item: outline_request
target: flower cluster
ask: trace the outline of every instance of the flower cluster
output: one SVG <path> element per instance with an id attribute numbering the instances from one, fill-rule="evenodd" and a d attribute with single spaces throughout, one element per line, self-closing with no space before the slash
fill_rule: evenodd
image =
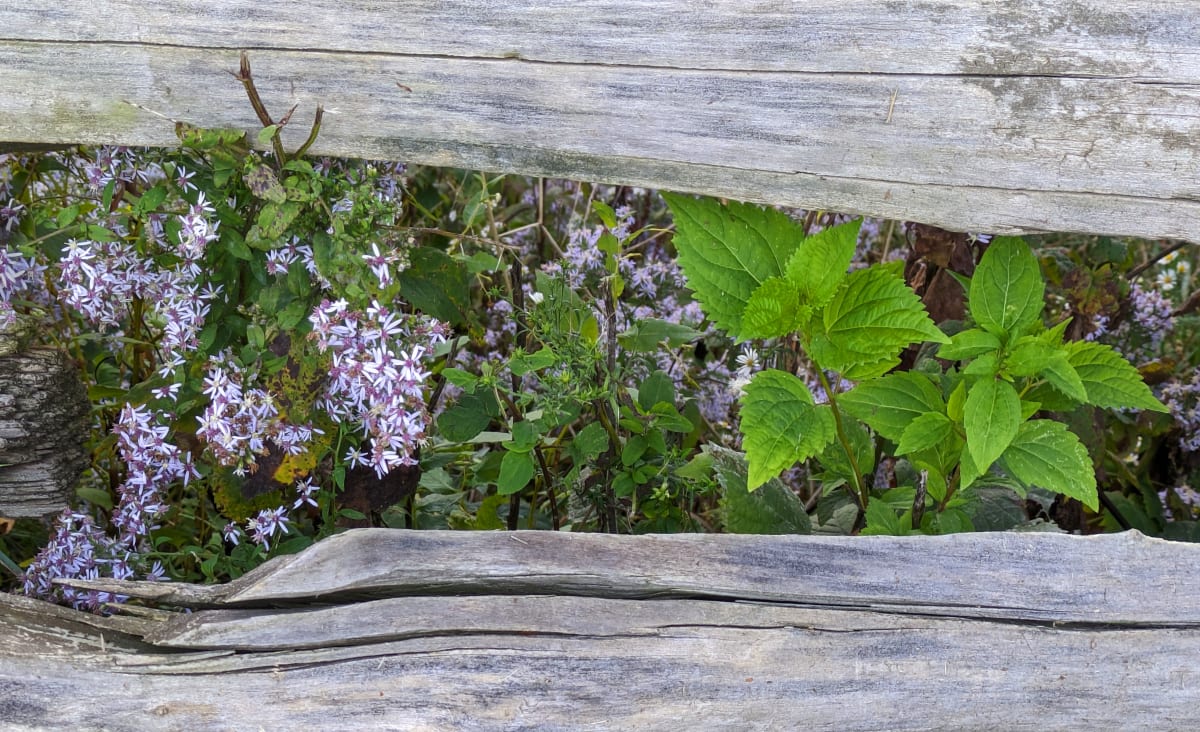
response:
<path id="1" fill-rule="evenodd" d="M 37 295 L 42 289 L 42 275 L 46 268 L 40 265 L 33 259 L 12 251 L 8 247 L 0 248 L 0 332 L 15 323 L 16 313 L 12 303 L 19 296 L 32 296 L 40 300 Z"/>
<path id="2" fill-rule="evenodd" d="M 128 316 L 130 307 L 135 299 L 145 303 L 162 329 L 162 347 L 173 355 L 181 355 L 196 348 L 196 337 L 209 311 L 209 303 L 220 294 L 219 286 L 207 288 L 202 292 L 195 280 L 201 270 L 197 259 L 186 260 L 170 269 L 158 270 L 151 260 L 139 254 L 135 247 L 122 241 L 101 242 L 71 240 L 65 245 L 59 264 L 60 296 L 64 304 L 77 312 L 94 326 L 117 330 Z M 185 250 L 194 255 L 194 249 Z"/>
<path id="3" fill-rule="evenodd" d="M 238 475 L 255 471 L 257 456 L 268 453 L 268 440 L 287 454 L 299 454 L 319 430 L 309 425 L 295 425 L 284 422 L 274 396 L 268 391 L 258 388 L 244 388 L 244 372 L 238 368 L 228 353 L 222 353 L 210 359 L 205 375 L 203 392 L 210 400 L 198 422 L 197 436 L 206 441 L 217 463 L 224 466 L 234 466 Z"/>
<path id="4" fill-rule="evenodd" d="M 168 427 L 149 409 L 126 404 L 113 431 L 117 439 L 118 451 L 126 466 L 125 478 L 118 488 L 119 503 L 112 513 L 111 522 L 118 534 L 115 538 L 107 535 L 88 514 L 67 509 L 56 519 L 50 539 L 25 572 L 23 584 L 24 593 L 71 604 L 78 608 L 100 611 L 105 603 L 122 602 L 124 598 L 94 591 L 81 591 L 53 584 L 55 578 L 100 578 L 129 579 L 135 577 L 142 545 L 167 509 L 161 492 L 171 483 L 181 480 L 185 484 L 199 475 L 189 455 L 167 441 Z M 165 571 L 156 562 L 145 574 L 146 579 L 161 579 Z"/>
<path id="5" fill-rule="evenodd" d="M 147 408 L 126 404 L 113 431 L 117 439 L 118 451 L 126 466 L 126 480 L 117 488 L 121 499 L 112 517 L 113 526 L 118 529 L 120 542 L 132 548 L 155 527 L 154 522 L 167 508 L 161 499 L 161 491 L 175 481 L 182 481 L 185 485 L 192 479 L 199 477 L 190 455 L 167 441 L 169 429 L 162 415 L 153 413 Z"/>
<path id="6" fill-rule="evenodd" d="M 106 593 L 80 590 L 52 583 L 54 579 L 65 578 L 99 579 L 103 574 L 118 579 L 128 579 L 134 574 L 129 566 L 128 551 L 124 550 L 99 527 L 91 516 L 83 512 L 66 509 L 56 518 L 49 541 L 24 572 L 23 593 L 57 602 L 65 602 L 78 609 L 100 611 L 105 603 L 120 602 L 123 598 Z"/>
<path id="7" fill-rule="evenodd" d="M 314 329 L 310 335 L 322 353 L 331 353 L 329 380 L 320 405 L 334 420 L 359 424 L 370 445 L 367 455 L 352 449 L 347 459 L 351 464 L 370 465 L 380 477 L 398 466 L 416 464 L 415 452 L 424 441 L 429 417 L 423 389 L 430 374 L 424 367 L 433 347 L 447 338 L 448 330 L 443 324 L 409 318 L 375 301 L 364 311 L 352 310 L 344 299 L 333 302 L 325 300 L 309 316 Z"/>
<path id="8" fill-rule="evenodd" d="M 1170 411 L 1182 433 L 1180 437 L 1180 445 L 1183 450 L 1190 452 L 1200 451 L 1200 368 L 1197 368 L 1188 381 L 1174 380 L 1164 385 L 1160 398 Z"/>

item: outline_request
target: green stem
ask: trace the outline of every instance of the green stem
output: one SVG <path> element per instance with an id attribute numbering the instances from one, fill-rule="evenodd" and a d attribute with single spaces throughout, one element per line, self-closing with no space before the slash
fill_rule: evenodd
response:
<path id="1" fill-rule="evenodd" d="M 828 397 L 835 423 L 837 437 L 845 452 L 851 467 L 855 483 L 852 493 L 861 510 L 865 511 L 869 498 L 862 476 L 854 450 L 846 433 L 836 398 L 835 391 L 819 365 L 816 369 L 818 378 Z"/>

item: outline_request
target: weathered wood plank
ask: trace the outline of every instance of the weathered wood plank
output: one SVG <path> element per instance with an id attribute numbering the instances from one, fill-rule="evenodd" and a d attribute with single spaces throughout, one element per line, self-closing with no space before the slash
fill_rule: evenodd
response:
<path id="1" fill-rule="evenodd" d="M 323 729 L 722 729 L 1194 729 L 1200 722 L 1194 687 L 1200 667 L 1196 548 L 1132 535 L 1085 538 L 1055 535 L 968 535 L 938 539 L 667 536 L 625 537 L 544 533 L 399 532 L 360 530 L 343 534 L 256 572 L 229 599 L 256 593 L 262 605 L 270 582 L 294 601 L 298 590 L 320 594 L 303 608 L 219 608 L 118 629 L 60 608 L 40 617 L 33 601 L 0 597 L 0 719 L 17 727 L 136 729 L 318 728 Z M 329 588 L 364 585 L 401 596 L 363 602 Z M 774 603 L 729 601 L 770 590 L 783 597 L 809 582 L 805 592 Z M 960 617 L 910 614 L 934 597 Z M 1008 622 L 989 619 L 989 603 L 1003 607 Z M 554 594 L 491 594 L 537 588 Z"/>
<path id="2" fill-rule="evenodd" d="M 62 510 L 70 503 L 76 484 L 86 464 L 84 446 L 90 405 L 77 368 L 66 355 L 53 348 L 34 348 L 0 356 L 0 516 L 35 517 Z"/>
<path id="3" fill-rule="evenodd" d="M 466 532 L 369 529 L 351 531 L 329 538 L 300 554 L 278 558 L 226 585 L 214 588 L 154 583 L 71 582 L 74 586 L 102 588 L 184 606 L 265 606 L 313 601 L 342 602 L 357 598 L 453 594 L 563 594 L 626 598 L 720 598 L 940 616 L 1088 624 L 1200 625 L 1200 545 L 1172 543 L 1134 533 L 1085 537 L 1043 534 L 997 533 L 905 538 L 712 535 L 623 536 L 548 532 Z"/>
<path id="4" fill-rule="evenodd" d="M 879 4 L 865 0 L 767 3 L 610 0 L 548 5 L 527 0 L 428 3 L 411 0 L 289 3 L 280 8 L 246 0 L 199 2 L 77 1 L 15 4 L 0 9 L 0 138 L 18 142 L 110 142 L 173 145 L 170 125 L 122 100 L 201 125 L 256 127 L 240 87 L 226 72 L 237 69 L 237 49 L 250 49 L 258 86 L 275 109 L 302 104 L 289 138 L 296 145 L 315 103 L 332 109 L 315 152 L 635 184 L 815 208 L 829 208 L 982 231 L 1061 230 L 1190 238 L 1200 227 L 1197 144 L 1200 122 L 1200 12 L 1190 0 L 1164 0 L 1155 3 L 949 0 Z"/>

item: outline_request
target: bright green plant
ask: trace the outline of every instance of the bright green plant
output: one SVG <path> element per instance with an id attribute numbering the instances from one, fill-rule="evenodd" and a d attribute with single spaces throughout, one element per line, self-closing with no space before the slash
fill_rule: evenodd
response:
<path id="1" fill-rule="evenodd" d="M 681 266 L 710 319 L 737 339 L 793 339 L 812 364 L 812 374 L 825 398 L 818 403 L 809 384 L 792 373 L 768 368 L 754 375 L 742 395 L 741 430 L 749 467 L 747 488 L 752 491 L 797 462 L 817 458 L 827 490 L 845 484 L 869 533 L 947 532 L 972 529 L 966 489 L 984 485 L 1006 485 L 1020 493 L 1034 486 L 1077 499 L 1093 510 L 1099 508 L 1094 465 L 1082 442 L 1065 424 L 1038 415 L 1086 406 L 1165 411 L 1130 364 L 1110 347 L 1092 342 L 1065 342 L 1066 320 L 1047 330 L 1042 320 L 1045 285 L 1036 258 L 1020 238 L 995 238 L 966 286 L 970 322 L 951 338 L 936 327 L 896 269 L 882 264 L 848 272 L 857 241 L 858 221 L 836 226 L 809 237 L 782 213 L 748 205 L 667 195 L 677 226 L 675 241 Z M 885 444 L 912 469 L 913 484 L 872 497 L 871 480 L 877 449 Z M 905 348 L 923 345 L 916 370 L 895 372 Z M 836 384 L 858 382 L 839 394 Z"/>

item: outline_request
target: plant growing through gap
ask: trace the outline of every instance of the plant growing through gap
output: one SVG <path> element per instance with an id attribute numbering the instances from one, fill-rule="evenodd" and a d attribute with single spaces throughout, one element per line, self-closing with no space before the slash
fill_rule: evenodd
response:
<path id="1" fill-rule="evenodd" d="M 808 384 L 792 373 L 772 368 L 758 372 L 744 388 L 740 428 L 749 465 L 748 488 L 752 491 L 797 462 L 814 458 L 821 464 L 827 491 L 844 485 L 869 533 L 946 532 L 972 528 L 964 506 L 969 488 L 984 483 L 1008 485 L 1019 492 L 1035 486 L 1077 499 L 1095 511 L 1099 503 L 1094 465 L 1081 441 L 1064 423 L 1039 416 L 1043 411 L 1066 411 L 1078 406 L 1166 411 L 1131 365 L 1110 347 L 1095 342 L 1065 342 L 1066 319 L 1049 329 L 1042 322 L 1045 286 L 1037 260 L 1021 238 L 994 238 L 966 287 L 970 322 L 951 337 L 936 327 L 894 266 L 875 265 L 851 271 L 859 224 L 852 221 L 805 238 L 801 228 L 779 212 L 749 205 L 666 195 L 677 225 L 675 244 L 687 279 L 712 321 L 738 339 L 792 339 L 810 361 L 824 398 L 817 400 Z M 915 483 L 873 497 L 870 482 L 876 458 L 877 439 L 914 468 Z M 916 370 L 896 371 L 903 350 L 915 344 L 922 347 Z"/>

